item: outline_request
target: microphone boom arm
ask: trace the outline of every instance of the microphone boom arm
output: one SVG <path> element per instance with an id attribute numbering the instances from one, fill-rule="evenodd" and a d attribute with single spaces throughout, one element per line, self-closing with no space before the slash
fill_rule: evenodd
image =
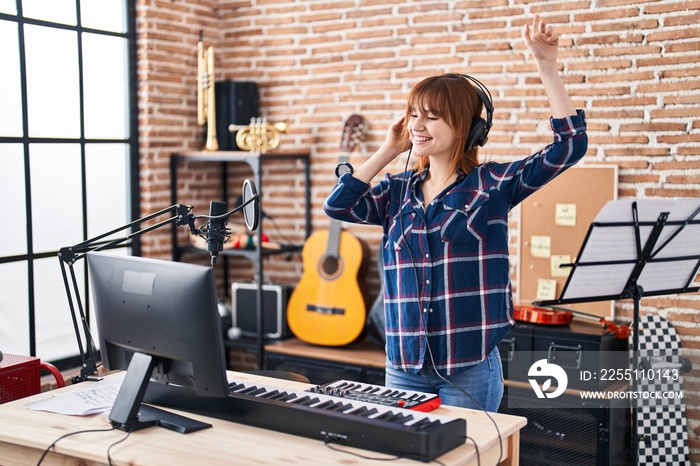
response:
<path id="1" fill-rule="evenodd" d="M 194 223 L 196 219 L 209 219 L 213 217 L 204 215 L 194 216 L 192 212 L 192 206 L 180 204 L 175 204 L 171 206 L 89 239 L 72 246 L 60 248 L 58 254 L 65 289 L 82 364 L 79 375 L 72 378 L 72 383 L 78 383 L 89 379 L 97 373 L 100 355 L 91 334 L 74 268 L 75 263 L 84 258 L 88 252 L 113 248 L 143 234 L 173 223 L 177 226 L 187 226 L 191 234 L 210 240 L 206 226 L 197 229 Z M 223 214 L 216 216 L 216 218 L 225 218 L 253 203 L 254 207 L 251 218 L 249 223 L 248 212 L 244 211 L 247 225 L 251 231 L 257 228 L 259 213 L 259 202 L 260 196 L 257 192 L 254 185 L 249 179 L 244 182 L 244 198 L 247 194 L 251 196 L 235 208 Z M 154 224 L 132 232 L 123 237 L 110 240 L 104 240 L 109 236 L 136 226 L 143 222 L 154 219 L 170 212 L 175 212 L 172 216 Z M 81 337 L 81 329 L 85 336 L 85 343 Z"/>
<path id="2" fill-rule="evenodd" d="M 191 206 L 176 204 L 169 207 L 77 244 L 59 249 L 58 255 L 65 289 L 81 359 L 81 366 L 80 375 L 73 377 L 72 382 L 77 383 L 87 380 L 97 373 L 99 354 L 91 334 L 74 268 L 75 263 L 85 257 L 87 252 L 108 249 L 115 247 L 145 233 L 173 223 L 178 226 L 188 225 L 191 234 L 197 234 L 197 230 L 194 226 L 194 219 Z M 175 215 L 145 228 L 130 233 L 123 237 L 111 240 L 102 240 L 107 237 L 164 214 L 175 210 Z M 85 336 L 84 345 L 81 336 L 81 328 Z"/>

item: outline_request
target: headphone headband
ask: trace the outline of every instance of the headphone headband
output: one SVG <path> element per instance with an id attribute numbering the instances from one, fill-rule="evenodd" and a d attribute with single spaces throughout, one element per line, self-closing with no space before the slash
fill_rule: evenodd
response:
<path id="1" fill-rule="evenodd" d="M 479 115 L 473 117 L 470 130 L 465 143 L 465 152 L 470 150 L 478 146 L 484 146 L 488 139 L 488 134 L 492 126 L 493 114 L 494 109 L 491 94 L 487 87 L 477 79 L 469 75 L 463 74 L 456 75 L 469 81 L 482 102 L 486 111 L 486 120 Z"/>

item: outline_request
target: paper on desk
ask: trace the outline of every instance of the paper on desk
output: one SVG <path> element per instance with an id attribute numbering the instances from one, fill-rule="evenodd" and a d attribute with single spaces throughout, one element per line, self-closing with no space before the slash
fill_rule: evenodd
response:
<path id="1" fill-rule="evenodd" d="M 25 405 L 26 409 L 45 411 L 61 414 L 80 416 L 105 413 L 111 410 L 124 377 L 123 373 L 109 377 L 97 382 L 86 381 L 81 383 L 81 387 L 75 390 L 57 395 L 38 401 L 29 403 Z"/>

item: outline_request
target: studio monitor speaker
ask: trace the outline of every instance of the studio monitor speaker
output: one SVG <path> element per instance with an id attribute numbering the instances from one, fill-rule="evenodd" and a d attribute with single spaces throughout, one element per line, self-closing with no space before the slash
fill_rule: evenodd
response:
<path id="1" fill-rule="evenodd" d="M 220 150 L 240 150 L 235 143 L 236 132 L 229 132 L 229 125 L 233 124 L 240 125 L 248 125 L 251 118 L 259 117 L 259 108 L 260 104 L 258 87 L 255 82 L 243 81 L 219 81 L 215 85 L 217 124 L 217 135 Z"/>

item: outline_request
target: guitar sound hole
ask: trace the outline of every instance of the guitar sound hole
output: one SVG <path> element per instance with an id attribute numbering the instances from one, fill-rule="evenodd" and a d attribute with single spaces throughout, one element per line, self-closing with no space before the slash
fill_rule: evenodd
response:
<path id="1" fill-rule="evenodd" d="M 340 257 L 330 256 L 324 256 L 321 262 L 320 273 L 322 276 L 328 279 L 333 279 L 340 275 L 342 267 L 342 263 Z"/>

